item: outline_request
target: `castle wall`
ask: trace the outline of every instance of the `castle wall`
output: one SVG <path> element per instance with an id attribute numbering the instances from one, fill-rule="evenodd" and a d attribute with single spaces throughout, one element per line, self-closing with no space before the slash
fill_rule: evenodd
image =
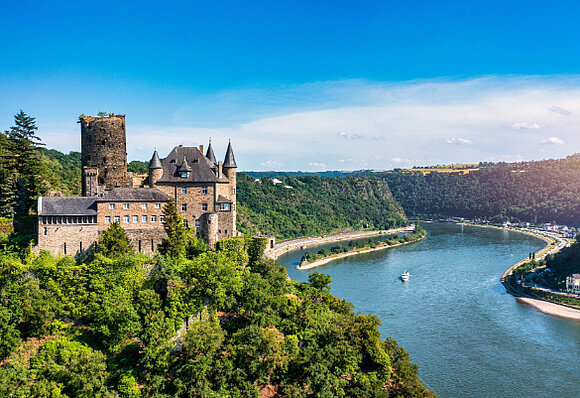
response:
<path id="1" fill-rule="evenodd" d="M 184 217 L 190 227 L 195 227 L 195 220 L 200 220 L 203 215 L 214 212 L 215 185 L 211 183 L 183 183 L 177 184 L 159 183 L 154 186 L 176 201 L 177 211 Z M 182 187 L 186 189 L 186 193 L 182 193 Z M 181 206 L 185 204 L 185 210 Z M 203 204 L 207 206 L 205 211 Z M 204 193 L 204 186 L 206 189 L 206 193 Z"/>
<path id="2" fill-rule="evenodd" d="M 99 227 L 95 224 L 45 224 L 41 222 L 38 229 L 38 239 L 37 250 L 46 250 L 55 255 L 75 255 L 79 253 L 93 248 L 99 236 Z"/>
<path id="3" fill-rule="evenodd" d="M 97 184 L 107 189 L 111 189 L 115 187 L 127 187 L 128 183 L 127 172 L 126 138 L 125 133 L 125 115 L 112 115 L 107 117 L 99 117 L 81 116 L 79 121 L 81 125 L 81 150 L 82 154 L 81 158 L 83 167 L 94 167 L 98 168 Z M 87 187 L 89 185 L 83 172 L 83 196 L 87 195 Z"/>

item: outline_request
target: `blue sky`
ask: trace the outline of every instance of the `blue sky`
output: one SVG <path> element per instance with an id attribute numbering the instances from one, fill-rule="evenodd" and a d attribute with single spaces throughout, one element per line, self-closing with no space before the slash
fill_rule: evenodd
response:
<path id="1" fill-rule="evenodd" d="M 228 138 L 232 139 L 240 168 L 247 170 L 267 169 L 294 170 L 385 168 L 436 163 L 537 159 L 563 156 L 580 151 L 580 139 L 575 136 L 580 120 L 580 53 L 577 49 L 580 36 L 580 2 L 498 1 L 473 2 L 457 1 L 380 1 L 146 2 L 42 2 L 2 0 L 0 10 L 0 128 L 7 129 L 20 109 L 36 117 L 40 135 L 49 147 L 65 151 L 78 150 L 80 143 L 77 116 L 103 110 L 127 114 L 128 159 L 148 159 L 154 146 L 164 153 L 176 144 L 195 145 L 206 142 L 210 134 L 222 157 Z"/>

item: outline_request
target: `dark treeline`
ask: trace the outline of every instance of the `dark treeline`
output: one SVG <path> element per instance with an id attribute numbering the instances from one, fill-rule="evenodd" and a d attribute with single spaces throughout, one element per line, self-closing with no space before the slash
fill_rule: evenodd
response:
<path id="1" fill-rule="evenodd" d="M 430 217 L 449 216 L 457 216 L 471 218 L 477 217 L 499 222 L 507 220 L 533 222 L 554 222 L 580 226 L 580 155 L 573 155 L 565 159 L 520 163 L 487 165 L 478 171 L 463 175 L 456 173 L 431 173 L 424 176 L 420 173 L 399 171 L 380 173 L 381 177 L 388 183 L 394 197 L 403 207 L 408 216 Z M 370 175 L 361 173 L 362 178 Z M 378 173 L 371 173 L 373 179 Z"/>
<path id="2" fill-rule="evenodd" d="M 408 225 L 402 208 L 393 198 L 387 184 L 379 178 L 331 177 L 308 176 L 302 177 L 280 177 L 282 183 L 274 184 L 272 179 L 265 177 L 258 180 L 243 174 L 238 174 L 237 187 L 238 197 L 238 228 L 243 232 L 287 238 L 325 234 L 341 230 L 382 229 Z"/>

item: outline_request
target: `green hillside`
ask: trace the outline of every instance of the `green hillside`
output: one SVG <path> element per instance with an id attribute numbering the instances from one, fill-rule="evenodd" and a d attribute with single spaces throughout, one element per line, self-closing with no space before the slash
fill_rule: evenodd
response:
<path id="1" fill-rule="evenodd" d="M 380 176 L 389 186 L 395 198 L 403 207 L 409 217 L 420 216 L 424 217 L 457 216 L 472 218 L 484 218 L 499 222 L 507 220 L 534 222 L 554 222 L 573 225 L 580 225 L 580 155 L 573 155 L 564 159 L 517 163 L 485 164 L 477 171 L 473 171 L 468 174 L 435 172 L 425 175 L 419 172 L 407 172 L 398 170 L 392 172 L 361 174 L 361 178 Z"/>
<path id="2" fill-rule="evenodd" d="M 238 176 L 237 192 L 238 196 L 238 229 L 243 232 L 262 235 L 273 235 L 280 239 L 327 234 L 339 231 L 370 229 L 386 229 L 399 226 L 408 225 L 403 209 L 393 198 L 387 184 L 379 178 L 331 177 L 308 176 L 302 177 L 279 177 L 280 183 L 274 184 L 274 180 L 265 176 L 258 180 L 241 173 Z"/>

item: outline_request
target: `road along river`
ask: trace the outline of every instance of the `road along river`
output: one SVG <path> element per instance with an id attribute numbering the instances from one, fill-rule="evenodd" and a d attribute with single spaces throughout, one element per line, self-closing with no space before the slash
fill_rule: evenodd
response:
<path id="1" fill-rule="evenodd" d="M 450 224 L 423 224 L 429 235 L 424 240 L 411 245 L 341 259 L 324 266 L 306 271 L 295 270 L 303 251 L 295 251 L 281 256 L 277 261 L 287 266 L 289 276 L 295 280 L 306 281 L 310 272 L 327 273 L 333 277 L 332 293 L 353 303 L 357 312 L 377 315 L 382 322 L 381 333 L 394 338 L 409 352 L 413 361 L 420 366 L 420 379 L 441 397 L 580 397 L 578 383 L 580 376 L 580 322 L 556 317 L 542 313 L 509 295 L 500 282 L 501 273 L 530 253 L 544 247 L 545 243 L 537 238 L 511 231 Z M 397 278 L 407 269 L 411 274 L 410 282 L 404 283 Z"/>

